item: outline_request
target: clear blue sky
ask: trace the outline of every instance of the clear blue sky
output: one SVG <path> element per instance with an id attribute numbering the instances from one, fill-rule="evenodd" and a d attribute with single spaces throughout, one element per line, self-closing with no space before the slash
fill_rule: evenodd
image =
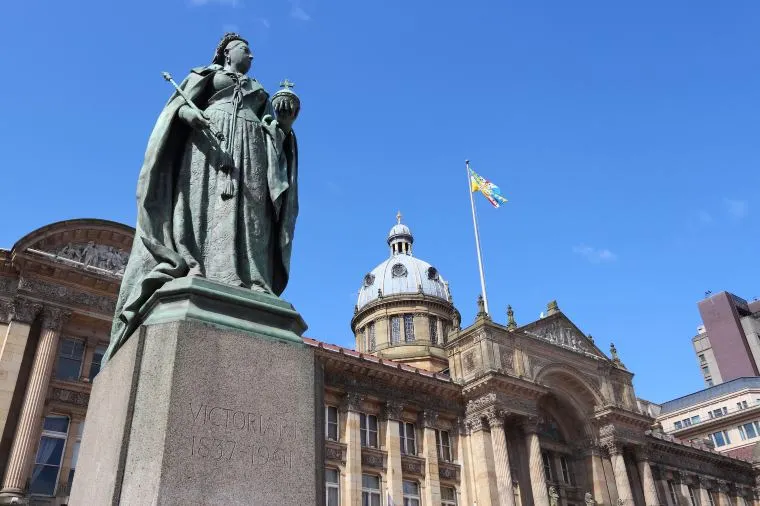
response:
<path id="1" fill-rule="evenodd" d="M 250 39 L 256 55 L 252 72 L 272 93 L 283 76 L 295 81 L 304 106 L 297 127 L 301 151 L 301 216 L 297 226 L 291 283 L 285 294 L 310 323 L 309 336 L 352 347 L 349 323 L 362 276 L 388 255 L 384 239 L 398 209 L 415 234 L 415 253 L 434 264 L 449 281 L 465 324 L 472 322 L 479 287 L 463 161 L 470 157 L 474 168 L 498 184 L 511 203 L 497 211 L 478 199 L 489 294 L 494 320 L 504 322 L 506 304 L 513 304 L 519 324 L 535 320 L 551 299 L 604 349 L 614 340 L 625 364 L 634 372 L 637 394 L 659 402 L 703 387 L 690 342 L 700 321 L 695 303 L 708 291 L 728 290 L 749 299 L 760 295 L 758 280 L 760 157 L 760 4 L 756 1 L 495 1 L 443 2 L 430 0 L 369 2 L 337 0 L 137 0 L 118 2 L 83 0 L 75 2 L 7 2 L 0 23 L 0 55 L 6 71 L 0 84 L 2 164 L 0 245 L 7 247 L 34 228 L 62 219 L 96 217 L 134 224 L 136 179 L 150 130 L 170 90 L 159 74 L 163 69 L 182 77 L 191 67 L 208 63 L 223 31 L 236 29 Z"/>

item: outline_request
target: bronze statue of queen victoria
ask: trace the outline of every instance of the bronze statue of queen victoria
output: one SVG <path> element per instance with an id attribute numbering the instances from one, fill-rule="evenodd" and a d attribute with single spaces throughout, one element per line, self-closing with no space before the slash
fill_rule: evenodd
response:
<path id="1" fill-rule="evenodd" d="M 256 80 L 248 75 L 253 58 L 248 42 L 237 34 L 228 32 L 218 46 L 211 65 L 193 69 L 163 109 L 150 137 L 139 177 L 137 193 L 138 214 L 135 238 L 119 294 L 110 342 L 105 358 L 110 358 L 139 325 L 137 314 L 153 293 L 169 281 L 186 276 L 198 276 L 232 285 L 279 296 L 287 285 L 294 228 L 298 211 L 297 178 L 298 154 L 296 139 L 291 127 L 299 112 L 300 101 L 289 88 L 281 89 L 272 99 Z"/>

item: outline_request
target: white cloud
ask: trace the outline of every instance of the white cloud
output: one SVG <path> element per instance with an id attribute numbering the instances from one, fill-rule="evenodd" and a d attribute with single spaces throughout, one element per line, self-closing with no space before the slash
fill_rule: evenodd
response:
<path id="1" fill-rule="evenodd" d="M 290 12 L 291 17 L 303 21 L 310 21 L 311 17 L 304 9 L 294 3 Z"/>
<path id="2" fill-rule="evenodd" d="M 743 200 L 739 200 L 725 199 L 724 203 L 725 203 L 728 214 L 735 220 L 740 220 L 744 218 L 748 215 L 748 202 Z"/>
<path id="3" fill-rule="evenodd" d="M 266 18 L 258 18 L 259 22 L 262 24 L 265 29 L 269 29 L 271 25 L 270 21 Z"/>
<path id="4" fill-rule="evenodd" d="M 608 249 L 602 248 L 596 248 L 584 245 L 582 245 L 573 247 L 573 252 L 583 257 L 591 263 L 596 263 L 611 262 L 617 259 L 616 255 Z"/>

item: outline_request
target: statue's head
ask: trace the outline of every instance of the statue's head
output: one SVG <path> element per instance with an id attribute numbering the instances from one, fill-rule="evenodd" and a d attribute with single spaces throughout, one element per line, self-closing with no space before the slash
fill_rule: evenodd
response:
<path id="1" fill-rule="evenodd" d="M 231 32 L 224 35 L 217 47 L 212 63 L 220 65 L 234 70 L 241 73 L 246 73 L 250 69 L 253 58 L 253 55 L 249 47 L 248 41 L 244 39 L 236 33 Z"/>

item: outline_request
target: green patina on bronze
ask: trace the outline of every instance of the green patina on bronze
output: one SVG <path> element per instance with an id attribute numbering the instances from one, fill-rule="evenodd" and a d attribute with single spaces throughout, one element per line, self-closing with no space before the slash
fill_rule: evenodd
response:
<path id="1" fill-rule="evenodd" d="M 272 98 L 256 80 L 247 76 L 253 57 L 246 41 L 236 34 L 226 34 L 217 48 L 212 65 L 193 69 L 179 86 L 200 111 L 188 105 L 181 93 L 175 93 L 161 112 L 149 140 L 137 187 L 138 214 L 135 238 L 120 290 L 109 347 L 103 360 L 109 359 L 144 320 L 146 305 L 156 292 L 169 282 L 186 277 L 207 279 L 276 297 L 282 293 L 288 281 L 293 234 L 298 210 L 297 180 L 298 150 L 295 135 L 291 127 L 299 112 L 300 102 L 292 91 L 290 82 Z M 209 138 L 208 131 L 221 132 L 220 139 Z"/>

